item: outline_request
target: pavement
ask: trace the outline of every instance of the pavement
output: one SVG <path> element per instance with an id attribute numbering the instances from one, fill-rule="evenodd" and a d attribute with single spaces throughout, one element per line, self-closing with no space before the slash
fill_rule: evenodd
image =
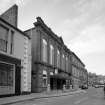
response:
<path id="1" fill-rule="evenodd" d="M 40 93 L 33 93 L 26 95 L 13 96 L 9 97 L 0 98 L 0 105 L 5 105 L 12 104 L 24 101 L 35 99 L 45 98 L 58 97 L 63 96 L 76 94 L 81 92 L 86 93 L 86 91 L 78 89 L 79 90 L 71 90 L 59 91 L 55 91 Z"/>

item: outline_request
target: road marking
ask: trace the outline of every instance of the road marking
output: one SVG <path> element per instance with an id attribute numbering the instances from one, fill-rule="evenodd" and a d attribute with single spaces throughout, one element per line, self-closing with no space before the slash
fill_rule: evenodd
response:
<path id="1" fill-rule="evenodd" d="M 75 103 L 76 105 L 82 103 L 80 102 L 84 101 L 88 99 L 88 97 L 84 97 L 86 98 L 82 98 L 82 99 L 75 102 L 74 101 L 74 105 Z"/>

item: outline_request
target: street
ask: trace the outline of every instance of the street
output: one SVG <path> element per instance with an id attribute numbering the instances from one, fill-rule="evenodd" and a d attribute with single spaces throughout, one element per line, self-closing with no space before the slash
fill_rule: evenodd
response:
<path id="1" fill-rule="evenodd" d="M 86 93 L 80 93 L 72 95 L 57 97 L 48 98 L 38 99 L 26 100 L 28 101 L 12 104 L 10 105 L 105 105 L 105 101 L 103 93 L 102 88 L 88 88 L 90 89 L 86 90 Z"/>

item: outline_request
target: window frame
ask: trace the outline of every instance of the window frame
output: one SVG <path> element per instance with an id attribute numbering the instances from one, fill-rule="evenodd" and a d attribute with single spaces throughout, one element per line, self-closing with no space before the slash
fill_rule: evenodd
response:
<path id="1" fill-rule="evenodd" d="M 5 27 L 4 25 L 0 24 L 0 27 L 5 29 L 4 30 L 8 31 L 6 32 L 5 39 L 2 38 L 0 38 L 0 43 L 2 43 L 0 47 L 0 51 L 7 52 L 7 49 L 8 49 L 7 43 L 8 44 L 8 35 L 9 35 L 9 28 Z M 2 48 L 1 46 L 3 46 Z M 4 44 L 2 45 L 2 44 Z"/>
<path id="2" fill-rule="evenodd" d="M 5 62 L 1 61 L 0 62 L 1 63 L 5 65 L 5 64 L 11 66 L 12 66 L 12 70 L 11 69 L 10 71 L 12 71 L 12 80 L 11 82 L 13 83 L 10 83 L 8 76 L 9 77 L 8 73 L 9 74 L 9 70 L 6 70 L 4 71 L 7 71 L 7 80 L 5 85 L 2 83 L 2 81 L 0 81 L 0 87 L 4 86 L 14 86 L 14 81 L 15 83 L 14 79 L 15 81 L 15 64 Z M 3 71 L 3 70 L 0 70 L 0 72 Z M 1 78 L 0 78 L 0 80 L 3 80 Z"/>
<path id="3" fill-rule="evenodd" d="M 47 52 L 48 48 L 48 45 L 47 40 L 43 38 L 42 41 L 42 61 L 47 63 L 47 62 L 48 56 L 47 58 L 48 50 Z"/>

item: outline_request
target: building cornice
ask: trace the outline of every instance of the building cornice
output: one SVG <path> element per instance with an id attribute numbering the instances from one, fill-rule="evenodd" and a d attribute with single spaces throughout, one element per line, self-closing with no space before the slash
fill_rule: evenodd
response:
<path id="1" fill-rule="evenodd" d="M 80 59 L 74 52 L 71 52 L 72 54 L 73 55 L 79 60 L 84 67 L 85 67 L 85 65 Z"/>

